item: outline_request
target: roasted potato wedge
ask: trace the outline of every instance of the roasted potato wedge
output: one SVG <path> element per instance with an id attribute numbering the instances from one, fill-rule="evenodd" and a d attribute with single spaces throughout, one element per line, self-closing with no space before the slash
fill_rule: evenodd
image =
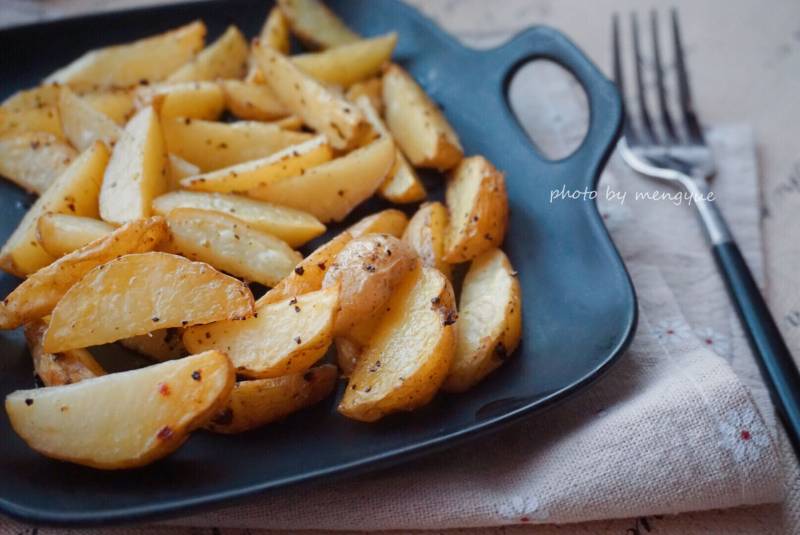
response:
<path id="1" fill-rule="evenodd" d="M 15 110 L 9 110 L 0 106 L 0 138 L 32 132 L 40 132 L 49 133 L 60 139 L 64 138 L 57 107 L 53 106 Z"/>
<path id="2" fill-rule="evenodd" d="M 138 112 L 126 126 L 124 136 L 120 138 L 113 152 L 105 172 L 99 199 L 99 209 L 101 218 L 109 223 L 120 225 L 132 220 L 148 217 L 151 213 L 152 199 L 165 192 L 168 186 L 167 169 L 167 157 L 164 141 L 158 116 L 151 106 Z"/>
<path id="3" fill-rule="evenodd" d="M 476 384 L 510 357 L 518 345 L 521 335 L 521 301 L 520 284 L 506 255 L 500 249 L 493 249 L 482 254 L 473 261 L 463 283 L 459 305 L 459 316 L 457 326 L 457 340 L 455 356 L 448 375 L 442 388 L 451 392 L 463 392 Z"/>
<path id="4" fill-rule="evenodd" d="M 39 109 L 49 107 L 54 107 L 58 105 L 58 99 L 61 86 L 54 84 L 44 84 L 33 88 L 19 91 L 17 91 L 0 104 L 0 108 L 9 111 L 17 111 L 29 109 Z"/>
<path id="5" fill-rule="evenodd" d="M 86 150 L 96 141 L 100 141 L 106 144 L 109 148 L 113 147 L 122 134 L 122 128 L 109 117 L 98 111 L 80 97 L 74 94 L 68 87 L 64 87 L 60 93 L 59 102 L 59 112 L 65 138 L 78 150 Z"/>
<path id="6" fill-rule="evenodd" d="M 439 201 L 422 204 L 409 222 L 402 236 L 403 241 L 407 243 L 421 258 L 425 266 L 436 268 L 450 280 L 452 270 L 451 266 L 444 259 L 447 233 L 449 225 L 449 218 L 447 208 Z"/>
<path id="7" fill-rule="evenodd" d="M 191 431 L 203 425 L 228 400 L 235 381 L 235 374 L 230 362 L 223 353 L 212 351 L 127 372 L 110 374 L 69 385 L 17 391 L 6 397 L 5 407 L 14 430 L 31 448 L 49 457 L 101 469 L 119 469 L 143 466 L 174 451 L 185 441 Z"/>
<path id="8" fill-rule="evenodd" d="M 446 199 L 450 220 L 447 234 L 444 261 L 452 264 L 471 260 L 487 250 L 500 246 L 504 238 L 508 221 L 508 202 L 503 173 L 499 171 L 487 160 L 479 155 L 465 159 L 452 173 L 447 182 Z"/>
<path id="9" fill-rule="evenodd" d="M 70 64 L 48 76 L 44 83 L 56 83 L 67 85 L 76 90 L 90 91 L 111 88 L 126 88 L 145 82 L 149 83 L 161 81 L 191 59 L 203 46 L 206 30 L 205 25 L 200 21 L 196 21 L 179 28 L 157 35 L 126 44 L 107 47 L 88 52 Z"/>
<path id="10" fill-rule="evenodd" d="M 55 213 L 46 213 L 40 217 L 37 223 L 36 238 L 47 253 L 56 258 L 63 256 L 107 235 L 111 234 L 114 230 L 113 226 L 94 218 Z"/>
<path id="11" fill-rule="evenodd" d="M 81 94 L 81 98 L 97 111 L 107 116 L 120 126 L 124 126 L 135 112 L 134 95 L 134 91 L 129 89 L 119 89 L 117 90 L 110 90 L 90 92 Z"/>
<path id="12" fill-rule="evenodd" d="M 0 328 L 10 329 L 32 320 L 40 318 L 50 313 L 64 294 L 87 273 L 98 266 L 126 254 L 151 251 L 167 234 L 167 227 L 163 218 L 155 217 L 150 219 L 133 221 L 115 230 L 110 234 L 88 244 L 62 257 L 32 274 L 13 290 L 2 302 L 4 313 Z"/>
<path id="13" fill-rule="evenodd" d="M 246 39 L 239 29 L 234 26 L 230 26 L 219 38 L 198 54 L 192 60 L 181 67 L 166 79 L 170 82 L 182 82 L 211 81 L 221 78 L 241 78 L 245 73 L 249 47 Z"/>
<path id="14" fill-rule="evenodd" d="M 309 169 L 305 173 L 266 184 L 247 191 L 247 196 L 299 209 L 306 210 L 323 222 L 342 220 L 359 204 L 373 195 L 383 181 L 394 163 L 395 151 L 393 142 L 387 138 L 380 138 L 368 145 L 343 156 Z"/>
<path id="15" fill-rule="evenodd" d="M 192 208 L 215 211 L 231 215 L 247 223 L 252 227 L 272 235 L 284 241 L 291 247 L 298 247 L 325 232 L 326 227 L 310 214 L 302 211 L 271 204 L 236 195 L 183 191 L 175 191 L 161 196 L 153 201 L 153 213 L 167 216 L 172 210 L 179 208 Z"/>
<path id="16" fill-rule="evenodd" d="M 319 0 L 279 0 L 278 5 L 288 21 L 292 31 L 303 43 L 312 48 L 325 48 L 338 46 L 359 40 L 360 36 L 351 30 L 332 12 Z"/>
<path id="17" fill-rule="evenodd" d="M 413 168 L 400 150 L 396 147 L 395 162 L 386 179 L 380 187 L 379 192 L 382 197 L 392 202 L 399 203 L 405 203 L 416 202 L 426 197 L 427 193 L 424 186 Z M 391 135 L 367 96 L 361 96 L 355 102 L 362 111 L 374 130 L 382 136 L 391 138 Z"/>
<path id="18" fill-rule="evenodd" d="M 334 335 L 345 335 L 358 324 L 383 312 L 387 302 L 400 282 L 417 265 L 417 256 L 410 247 L 395 237 L 384 234 L 368 234 L 351 240 L 336 256 L 333 262 L 324 275 L 322 287 L 326 288 L 338 285 L 341 287 L 339 306 L 334 329 Z"/>
<path id="19" fill-rule="evenodd" d="M 367 216 L 362 219 L 348 228 L 348 232 L 355 238 L 371 233 L 386 234 L 399 238 L 401 237 L 409 221 L 407 216 L 399 210 L 395 209 L 387 209 Z"/>
<path id="20" fill-rule="evenodd" d="M 167 190 L 170 192 L 180 189 L 180 181 L 187 177 L 196 175 L 202 173 L 199 167 L 174 154 L 168 154 L 167 159 L 167 179 L 168 177 Z"/>
<path id="21" fill-rule="evenodd" d="M 384 111 L 384 107 L 382 93 L 382 79 L 378 76 L 364 81 L 355 83 L 350 86 L 346 93 L 346 98 L 352 102 L 357 102 L 360 96 L 364 96 L 369 99 L 373 109 L 377 111 L 379 117 L 383 115 Z"/>
<path id="22" fill-rule="evenodd" d="M 307 141 L 287 147 L 266 157 L 184 179 L 180 182 L 184 188 L 201 191 L 226 193 L 233 192 L 246 192 L 253 189 L 262 187 L 285 178 L 301 175 L 311 168 L 331 160 L 333 151 L 325 136 L 318 136 Z"/>
<path id="23" fill-rule="evenodd" d="M 14 232 L 0 251 L 0 268 L 19 277 L 23 277 L 51 263 L 55 259 L 43 249 L 36 238 L 38 218 L 47 213 L 65 213 L 96 218 L 98 214 L 98 196 L 109 155 L 108 149 L 99 141 L 75 159 L 69 166 L 37 200 L 28 211 Z"/>
<path id="24" fill-rule="evenodd" d="M 267 286 L 273 286 L 290 273 L 302 258 L 300 254 L 292 249 L 283 241 L 250 225 L 242 220 L 221 212 L 188 208 L 176 208 L 167 215 L 170 237 L 161 247 L 166 251 L 176 253 L 191 259 L 206 262 L 221 270 L 249 281 L 254 281 Z"/>
<path id="25" fill-rule="evenodd" d="M 207 264 L 162 252 L 151 252 L 139 254 L 130 254 L 96 267 L 70 288 L 53 310 L 44 345 L 45 351 L 54 352 L 103 344 L 165 328 L 207 323 L 225 319 L 246 318 L 253 314 L 253 297 L 246 285 L 234 278 L 220 273 Z"/>
<path id="26" fill-rule="evenodd" d="M 82 380 L 105 375 L 105 371 L 86 349 L 76 349 L 57 354 L 46 353 L 42 346 L 43 338 L 47 328 L 47 322 L 40 319 L 26 324 L 24 330 L 26 341 L 33 360 L 34 372 L 45 386 L 55 386 L 76 383 Z"/>
<path id="27" fill-rule="evenodd" d="M 356 41 L 323 51 L 296 55 L 291 58 L 294 64 L 306 73 L 323 83 L 346 87 L 379 74 L 383 65 L 390 60 L 397 41 L 397 35 L 394 31 L 385 35 Z"/>
<path id="28" fill-rule="evenodd" d="M 291 414 L 320 402 L 333 392 L 338 376 L 336 366 L 325 364 L 311 369 L 307 372 L 288 375 L 274 378 L 240 381 L 235 384 L 227 404 L 214 415 L 205 427 L 212 432 L 229 434 L 247 431 L 282 419 Z"/>
<path id="29" fill-rule="evenodd" d="M 135 99 L 135 105 L 139 109 L 152 105 L 157 111 L 163 120 L 176 117 L 209 120 L 218 119 L 225 109 L 225 99 L 224 92 L 217 83 L 203 81 L 199 82 L 165 83 L 140 87 L 136 92 Z"/>
<path id="30" fill-rule="evenodd" d="M 32 132 L 0 139 L 0 175 L 10 180 L 27 191 L 41 195 L 53 182 L 60 175 L 67 169 L 69 165 L 77 156 L 77 152 L 68 144 L 51 134 L 39 132 Z"/>
<path id="31" fill-rule="evenodd" d="M 383 94 L 386 122 L 397 143 L 413 165 L 421 167 L 430 167 L 440 170 L 446 170 L 455 166 L 462 159 L 463 151 L 456 133 L 438 107 L 410 75 L 396 64 L 392 64 L 386 71 L 383 78 Z"/>
<path id="32" fill-rule="evenodd" d="M 454 356 L 456 336 L 454 325 L 456 318 L 453 290 L 448 280 L 437 270 L 418 265 L 403 281 L 387 305 L 388 312 L 383 316 L 363 355 L 358 359 L 338 408 L 339 412 L 350 418 L 367 422 L 375 421 L 393 412 L 412 410 L 428 403 L 436 393 L 447 375 Z"/>
<path id="33" fill-rule="evenodd" d="M 291 113 L 278 97 L 270 86 L 265 84 L 252 83 L 240 80 L 221 80 L 220 84 L 224 92 L 227 109 L 234 115 L 240 119 L 264 121 L 269 121 L 287 116 Z"/>
<path id="34" fill-rule="evenodd" d="M 280 8 L 276 6 L 271 9 L 265 21 L 258 38 L 262 44 L 273 48 L 284 54 L 288 54 L 290 49 L 290 31 L 288 21 Z"/>
<path id="35" fill-rule="evenodd" d="M 269 86 L 290 113 L 301 117 L 305 123 L 318 132 L 327 136 L 334 148 L 344 150 L 359 146 L 370 133 L 371 129 L 361 111 L 343 98 L 328 89 L 312 77 L 300 70 L 289 58 L 269 47 L 256 44 L 253 48 L 253 53 L 259 67 L 263 71 Z"/>
<path id="36" fill-rule="evenodd" d="M 275 124 L 268 124 L 251 121 L 228 123 L 186 119 L 167 119 L 162 122 L 165 141 L 169 151 L 199 167 L 204 173 L 245 162 L 262 158 L 289 146 L 298 144 L 313 138 L 311 134 L 286 130 Z"/>
<path id="37" fill-rule="evenodd" d="M 186 356 L 189 353 L 183 345 L 182 338 L 183 330 L 180 328 L 170 328 L 166 329 L 161 329 L 145 334 L 119 340 L 120 345 L 156 361 L 160 362 Z"/>
<path id="38" fill-rule="evenodd" d="M 332 341 L 332 332 L 339 301 L 339 287 L 335 286 L 280 301 L 257 306 L 255 316 L 244 321 L 222 321 L 212 324 L 186 329 L 183 338 L 184 344 L 191 353 L 213 349 L 225 350 L 239 375 L 254 378 L 266 378 L 304 372 L 323 356 Z"/>

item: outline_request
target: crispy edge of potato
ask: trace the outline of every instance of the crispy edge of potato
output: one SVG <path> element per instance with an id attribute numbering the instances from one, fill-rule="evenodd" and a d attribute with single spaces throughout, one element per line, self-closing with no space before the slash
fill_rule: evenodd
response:
<path id="1" fill-rule="evenodd" d="M 446 201 L 450 218 L 443 260 L 452 264 L 470 260 L 487 250 L 500 246 L 504 238 L 508 223 L 508 202 L 503 172 L 499 171 L 487 160 L 481 156 L 465 158 L 451 174 L 446 187 Z"/>
<path id="2" fill-rule="evenodd" d="M 400 210 L 390 208 L 366 216 L 348 228 L 347 231 L 355 238 L 369 233 L 388 234 L 397 238 L 401 237 L 409 222 L 408 217 Z"/>
<path id="3" fill-rule="evenodd" d="M 241 78 L 245 73 L 249 47 L 246 39 L 240 30 L 235 25 L 230 25 L 220 37 L 197 54 L 194 58 L 167 77 L 167 82 L 186 82 L 211 81 L 220 78 Z"/>
<path id="4" fill-rule="evenodd" d="M 360 36 L 348 28 L 345 23 L 319 0 L 278 0 L 278 5 L 286 18 L 293 33 L 307 46 L 314 48 L 324 48 L 346 44 L 358 40 Z"/>
<path id="5" fill-rule="evenodd" d="M 71 146 L 52 134 L 41 132 L 30 132 L 0 139 L 0 175 L 6 178 L 27 191 L 41 195 L 67 168 L 72 161 L 78 156 L 78 152 Z"/>
<path id="6" fill-rule="evenodd" d="M 208 430 L 216 433 L 231 434 L 251 430 L 280 420 L 296 412 L 316 404 L 331 395 L 337 383 L 337 367 L 330 364 L 324 364 L 312 368 L 306 372 L 273 378 L 238 381 L 232 391 L 225 407 L 220 409 L 204 427 Z"/>
<path id="7" fill-rule="evenodd" d="M 402 235 L 402 239 L 414 249 L 422 260 L 424 265 L 436 268 L 452 281 L 452 266 L 444 260 L 446 238 L 449 225 L 449 215 L 447 209 L 441 202 L 436 201 L 422 204 L 411 218 Z"/>
<path id="8" fill-rule="evenodd" d="M 35 374 L 45 386 L 55 386 L 75 383 L 85 379 L 105 375 L 105 371 L 86 349 L 76 349 L 56 354 L 47 353 L 42 346 L 44 334 L 47 328 L 47 321 L 39 319 L 26 324 L 24 328 L 24 333 L 28 347 L 32 357 Z"/>
<path id="9" fill-rule="evenodd" d="M 385 63 L 391 60 L 391 56 L 397 42 L 397 32 L 390 32 L 383 35 L 364 39 L 318 52 L 313 52 L 295 55 L 291 59 L 300 69 L 322 83 L 347 87 L 380 74 L 382 68 Z"/>

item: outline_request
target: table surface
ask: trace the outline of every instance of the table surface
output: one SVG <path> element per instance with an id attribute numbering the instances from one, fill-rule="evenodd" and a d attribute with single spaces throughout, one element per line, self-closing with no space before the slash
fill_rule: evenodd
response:
<path id="1" fill-rule="evenodd" d="M 696 105 L 703 122 L 709 124 L 747 122 L 753 126 L 758 144 L 764 212 L 765 264 L 768 280 L 767 295 L 780 326 L 796 356 L 800 356 L 800 294 L 794 289 L 781 287 L 781 273 L 797 268 L 781 260 L 800 256 L 800 218 L 778 209 L 787 191 L 800 191 L 800 147 L 798 140 L 800 116 L 800 3 L 796 0 L 671 0 L 680 13 Z M 483 47 L 501 43 L 517 32 L 533 24 L 551 25 L 565 32 L 608 73 L 611 59 L 610 40 L 610 21 L 612 13 L 619 13 L 625 19 L 632 10 L 638 9 L 642 17 L 653 4 L 634 0 L 507 0 L 501 3 L 480 0 L 409 0 L 447 30 L 470 44 Z M 91 12 L 161 3 L 165 0 L 0 0 L 0 27 Z M 780 512 L 776 507 L 720 513 L 741 517 L 743 533 L 756 533 L 746 529 L 752 515 L 774 515 Z M 695 515 L 680 515 L 686 517 L 664 532 L 681 533 L 704 521 Z M 763 530 L 763 522 L 754 522 L 754 529 Z"/>

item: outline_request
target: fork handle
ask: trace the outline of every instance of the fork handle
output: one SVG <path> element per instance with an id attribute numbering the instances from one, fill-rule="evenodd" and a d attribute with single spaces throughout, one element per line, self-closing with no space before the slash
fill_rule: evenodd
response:
<path id="1" fill-rule="evenodd" d="M 728 290 L 747 335 L 748 340 L 777 411 L 783 422 L 796 454 L 800 457 L 800 374 L 785 342 L 744 258 L 735 242 L 731 240 L 713 245 L 714 257 L 723 276 Z"/>

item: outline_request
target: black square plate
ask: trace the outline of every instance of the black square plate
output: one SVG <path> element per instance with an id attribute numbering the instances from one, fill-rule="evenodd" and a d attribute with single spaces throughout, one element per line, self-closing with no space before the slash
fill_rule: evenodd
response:
<path id="1" fill-rule="evenodd" d="M 377 468 L 474 437 L 531 414 L 582 388 L 613 361 L 630 342 L 636 323 L 636 302 L 631 282 L 591 200 L 549 204 L 549 190 L 565 185 L 574 189 L 593 188 L 618 134 L 622 108 L 617 92 L 581 52 L 557 31 L 542 27 L 528 29 L 500 48 L 478 52 L 464 47 L 410 7 L 395 1 L 335 0 L 329 4 L 350 26 L 367 36 L 395 30 L 399 33 L 398 58 L 441 106 L 460 135 L 467 154 L 483 154 L 506 172 L 511 209 L 510 227 L 504 247 L 518 272 L 523 291 L 524 326 L 522 344 L 514 357 L 475 389 L 463 395 L 441 396 L 423 410 L 369 425 L 348 420 L 336 414 L 334 399 L 276 425 L 238 436 L 220 436 L 199 432 L 173 456 L 148 467 L 131 471 L 103 472 L 46 459 L 28 448 L 13 432 L 4 411 L 0 417 L 0 509 L 15 517 L 46 524 L 99 524 L 166 515 L 326 475 Z M 41 78 L 89 49 L 142 37 L 202 18 L 214 38 L 229 24 L 236 24 L 248 35 L 256 35 L 270 5 L 263 0 L 218 0 L 97 15 L 0 30 L 0 97 L 36 84 Z M 591 108 L 590 131 L 579 149 L 567 159 L 551 162 L 538 155 L 511 111 L 507 99 L 508 82 L 516 69 L 532 58 L 549 58 L 570 70 L 584 86 Z M 20 332 L 0 332 L 0 395 L 32 385 L 31 363 Z M 7 238 L 31 202 L 27 194 L 0 180 L 0 237 Z M 372 200 L 350 217 L 347 224 L 381 205 Z M 122 349 L 105 348 L 106 363 L 120 360 Z M 18 281 L 3 275 L 0 288 L 4 296 Z"/>

